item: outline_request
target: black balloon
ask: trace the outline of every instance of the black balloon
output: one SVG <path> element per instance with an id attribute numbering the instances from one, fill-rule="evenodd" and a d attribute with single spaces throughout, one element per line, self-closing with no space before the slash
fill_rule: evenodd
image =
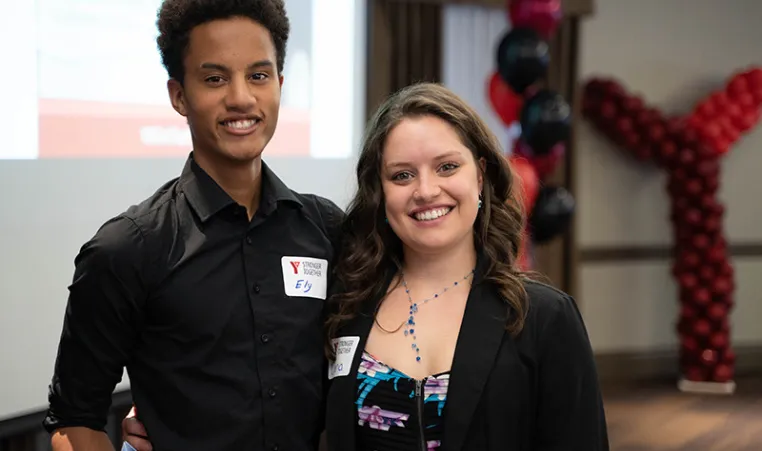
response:
<path id="1" fill-rule="evenodd" d="M 543 186 L 539 192 L 529 219 L 529 224 L 530 234 L 533 242 L 539 244 L 545 243 L 562 234 L 567 230 L 571 222 L 575 208 L 575 202 L 573 197 L 567 190 L 562 187 L 550 186 Z"/>
<path id="2" fill-rule="evenodd" d="M 543 79 L 547 74 L 550 61 L 549 45 L 531 28 L 513 28 L 502 38 L 497 50 L 497 64 L 498 72 L 503 80 L 511 87 L 514 92 L 521 95 L 530 86 Z"/>
<path id="3" fill-rule="evenodd" d="M 550 90 L 541 90 L 526 101 L 522 109 L 520 120 L 521 130 L 521 139 L 531 150 L 534 155 L 544 155 L 549 153 L 557 144 L 565 142 L 569 137 L 572 122 L 571 113 L 571 107 L 560 94 Z"/>

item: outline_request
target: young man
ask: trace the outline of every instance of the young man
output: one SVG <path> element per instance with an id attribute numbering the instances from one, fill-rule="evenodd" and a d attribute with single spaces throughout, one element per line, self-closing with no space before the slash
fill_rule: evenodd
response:
<path id="1" fill-rule="evenodd" d="M 168 89 L 173 108 L 189 123 L 194 148 L 180 176 L 161 187 L 153 196 L 105 223 L 78 254 L 49 397 L 50 407 L 43 425 L 51 432 L 54 451 L 113 449 L 104 431 L 113 389 L 127 367 L 135 406 L 155 450 L 316 450 L 322 426 L 323 380 L 326 372 L 323 354 L 322 314 L 337 227 L 343 214 L 335 204 L 318 196 L 297 194 L 286 187 L 260 159 L 276 128 L 289 23 L 282 0 L 165 0 L 158 14 L 158 45 L 169 76 Z"/>

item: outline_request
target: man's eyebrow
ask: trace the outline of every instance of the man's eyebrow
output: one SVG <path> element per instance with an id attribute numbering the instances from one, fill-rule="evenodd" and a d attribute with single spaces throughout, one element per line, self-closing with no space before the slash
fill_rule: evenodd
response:
<path id="1" fill-rule="evenodd" d="M 231 70 L 226 66 L 218 63 L 206 62 L 201 64 L 201 69 L 216 70 L 224 72 L 228 72 Z M 253 63 L 248 66 L 247 69 L 257 69 L 269 67 L 273 67 L 274 63 L 269 60 L 261 60 Z"/>

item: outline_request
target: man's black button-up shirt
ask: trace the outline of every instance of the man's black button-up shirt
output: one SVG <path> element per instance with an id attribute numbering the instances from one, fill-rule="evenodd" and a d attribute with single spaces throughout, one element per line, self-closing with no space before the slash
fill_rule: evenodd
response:
<path id="1" fill-rule="evenodd" d="M 289 189 L 262 163 L 262 188 L 260 205 L 252 220 L 194 161 L 191 155 L 180 177 L 167 183 L 150 198 L 105 223 L 78 254 L 49 396 L 50 407 L 44 424 L 47 429 L 75 426 L 104 429 L 113 390 L 126 366 L 137 411 L 156 450 L 315 450 L 322 427 L 324 363 L 322 326 L 324 298 L 330 280 L 328 272 L 334 256 L 333 244 L 343 213 L 335 204 L 319 196 L 298 194 Z"/>

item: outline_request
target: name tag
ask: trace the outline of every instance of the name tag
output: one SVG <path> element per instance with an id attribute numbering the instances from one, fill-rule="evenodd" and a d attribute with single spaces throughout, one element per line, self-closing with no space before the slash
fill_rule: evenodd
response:
<path id="1" fill-rule="evenodd" d="M 336 356 L 335 361 L 331 362 L 328 369 L 328 380 L 341 376 L 346 376 L 349 374 L 360 339 L 360 337 L 353 336 L 351 337 L 342 337 L 331 340 Z"/>
<path id="2" fill-rule="evenodd" d="M 282 266 L 285 294 L 292 297 L 310 297 L 325 300 L 327 291 L 327 280 L 328 264 L 327 260 L 307 257 L 298 257 L 284 256 L 282 259 Z"/>

